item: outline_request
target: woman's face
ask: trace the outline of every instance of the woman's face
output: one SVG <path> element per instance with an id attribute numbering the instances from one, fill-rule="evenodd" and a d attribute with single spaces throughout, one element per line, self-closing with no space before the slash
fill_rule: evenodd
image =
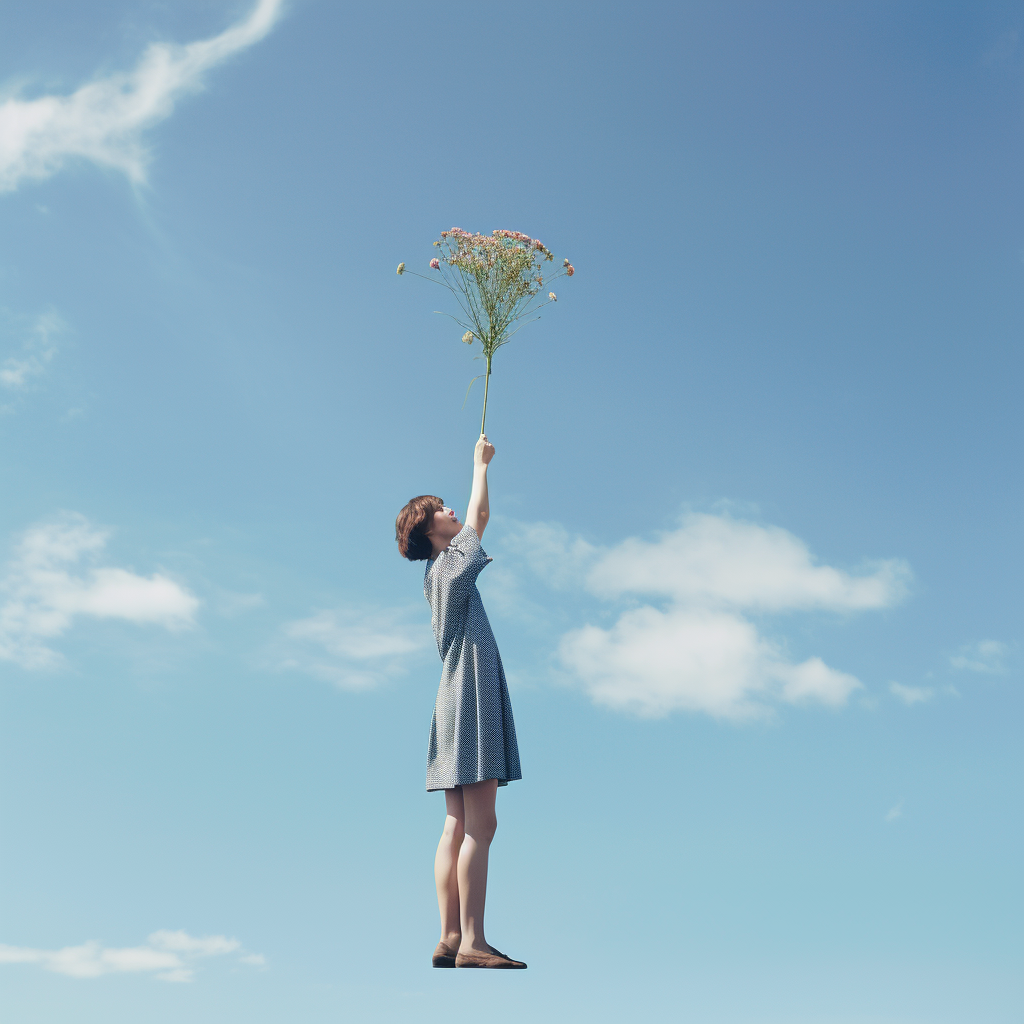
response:
<path id="1" fill-rule="evenodd" d="M 455 512 L 444 505 L 441 510 L 436 511 L 434 515 L 431 533 L 442 542 L 449 540 L 458 534 L 462 527 Z"/>

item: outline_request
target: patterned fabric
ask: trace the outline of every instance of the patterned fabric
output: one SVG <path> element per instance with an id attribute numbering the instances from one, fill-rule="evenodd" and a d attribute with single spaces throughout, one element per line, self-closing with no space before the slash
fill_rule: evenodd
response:
<path id="1" fill-rule="evenodd" d="M 481 570 L 492 560 L 484 552 L 474 528 L 466 524 L 436 559 L 428 560 L 423 589 L 432 611 L 432 627 L 444 667 L 434 709 L 428 748 L 426 786 L 428 792 L 498 778 L 500 786 L 522 778 L 511 705 L 499 652 L 475 581 Z"/>

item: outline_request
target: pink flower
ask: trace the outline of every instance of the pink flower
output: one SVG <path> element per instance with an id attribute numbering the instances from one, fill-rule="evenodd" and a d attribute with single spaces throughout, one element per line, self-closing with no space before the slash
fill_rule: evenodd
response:
<path id="1" fill-rule="evenodd" d="M 433 269 L 439 269 L 440 263 L 437 258 L 433 258 L 430 262 L 430 267 Z"/>
<path id="2" fill-rule="evenodd" d="M 570 263 L 566 268 L 566 272 L 567 276 L 573 276 L 574 272 L 574 268 Z"/>
<path id="3" fill-rule="evenodd" d="M 545 248 L 540 240 L 533 240 L 532 244 L 535 249 L 542 250 Z"/>

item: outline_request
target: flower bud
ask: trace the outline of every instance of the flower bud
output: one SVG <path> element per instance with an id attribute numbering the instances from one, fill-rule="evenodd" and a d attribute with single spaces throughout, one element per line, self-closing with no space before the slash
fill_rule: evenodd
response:
<path id="1" fill-rule="evenodd" d="M 429 264 L 432 269 L 439 269 L 440 263 L 437 258 L 433 258 Z"/>
<path id="2" fill-rule="evenodd" d="M 553 292 L 549 292 L 549 300 L 552 301 L 557 301 L 557 297 L 555 293 Z"/>
<path id="3" fill-rule="evenodd" d="M 566 269 L 567 276 L 573 276 L 574 272 L 574 268 L 570 263 Z"/>
<path id="4" fill-rule="evenodd" d="M 405 263 L 401 262 L 397 268 L 397 275 L 403 275 L 405 268 Z"/>
<path id="5" fill-rule="evenodd" d="M 467 331 L 462 337 L 462 342 L 466 344 L 472 344 L 474 339 L 474 335 L 471 331 Z"/>

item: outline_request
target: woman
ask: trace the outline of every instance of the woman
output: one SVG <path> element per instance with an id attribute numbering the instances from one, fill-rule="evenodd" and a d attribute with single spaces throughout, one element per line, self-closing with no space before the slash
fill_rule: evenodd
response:
<path id="1" fill-rule="evenodd" d="M 447 816 L 435 860 L 435 877 L 441 921 L 441 938 L 433 956 L 433 967 L 522 969 L 528 966 L 505 955 L 485 942 L 483 923 L 489 847 L 496 828 L 495 805 L 496 788 L 522 778 L 512 712 L 500 658 L 475 580 L 490 560 L 479 544 L 489 517 L 487 469 L 495 450 L 483 433 L 475 446 L 473 484 L 464 526 L 438 497 L 426 495 L 411 499 L 396 518 L 396 537 L 401 555 L 413 561 L 426 559 L 424 590 L 432 611 L 432 625 L 443 665 L 428 745 L 427 791 L 445 791 Z"/>

